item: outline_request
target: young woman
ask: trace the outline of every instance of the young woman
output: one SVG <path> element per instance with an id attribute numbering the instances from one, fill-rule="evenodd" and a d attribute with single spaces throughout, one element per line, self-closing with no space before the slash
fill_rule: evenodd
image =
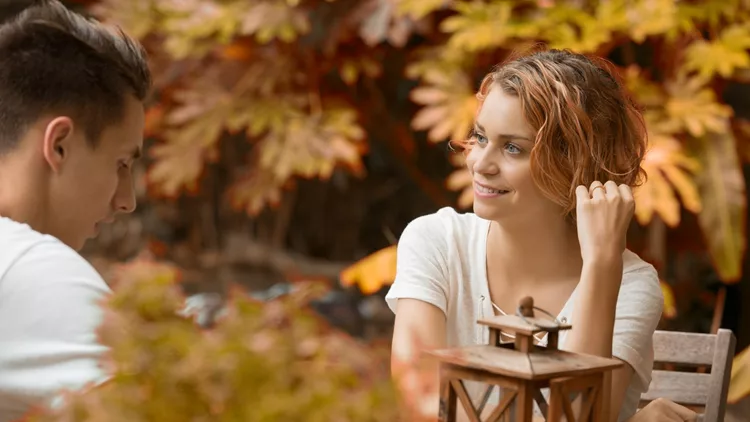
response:
<path id="1" fill-rule="evenodd" d="M 662 313 L 663 300 L 655 269 L 626 248 L 626 233 L 635 209 L 631 188 L 639 182 L 646 143 L 643 119 L 624 94 L 621 86 L 608 71 L 583 55 L 554 50 L 527 55 L 500 67 L 485 78 L 478 94 L 481 103 L 472 136 L 468 142 L 466 160 L 474 185 L 474 213 L 461 214 L 448 207 L 414 220 L 406 227 L 398 244 L 397 277 L 385 300 L 396 314 L 393 341 L 394 375 L 398 375 L 398 364 L 416 345 L 427 349 L 489 343 L 489 330 L 475 323 L 478 318 L 514 312 L 521 297 L 532 296 L 536 304 L 574 327 L 560 334 L 560 345 L 566 350 L 621 359 L 627 364 L 612 374 L 611 405 L 612 420 L 634 420 L 640 396 L 649 386 L 653 359 L 652 336 Z M 659 420 L 678 406 L 659 401 L 648 411 L 637 412 L 641 420 Z M 484 390 L 475 385 L 469 390 L 475 402 Z M 648 419 L 649 413 L 661 416 Z M 544 345 L 547 338 L 537 338 Z"/>

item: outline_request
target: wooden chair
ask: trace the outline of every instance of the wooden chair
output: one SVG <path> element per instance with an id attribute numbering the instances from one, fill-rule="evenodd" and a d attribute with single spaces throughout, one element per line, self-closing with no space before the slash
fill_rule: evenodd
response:
<path id="1" fill-rule="evenodd" d="M 732 332 L 726 329 L 719 329 L 717 334 L 707 334 L 661 331 L 656 331 L 653 338 L 655 368 L 652 374 L 652 381 L 647 392 L 641 396 L 641 407 L 653 400 L 659 398 L 669 399 L 679 404 L 689 407 L 699 413 L 699 420 L 706 422 L 723 422 L 725 413 L 732 361 L 734 356 L 736 340 Z M 673 370 L 655 369 L 664 364 L 675 369 Z"/>

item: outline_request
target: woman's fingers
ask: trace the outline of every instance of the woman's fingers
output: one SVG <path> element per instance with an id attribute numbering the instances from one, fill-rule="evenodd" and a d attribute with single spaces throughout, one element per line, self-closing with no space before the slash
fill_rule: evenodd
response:
<path id="1" fill-rule="evenodd" d="M 614 199 L 621 196 L 620 195 L 620 194 L 618 186 L 614 181 L 608 180 L 604 185 L 604 186 L 606 190 L 606 197 L 609 199 Z"/>
<path id="2" fill-rule="evenodd" d="M 582 185 L 578 185 L 580 186 L 577 186 L 576 191 L 575 190 L 578 205 L 580 205 L 585 201 L 590 199 L 590 193 L 588 188 Z"/>
<path id="3" fill-rule="evenodd" d="M 669 400 L 664 400 L 664 402 L 670 409 L 672 411 L 678 416 L 680 421 L 693 422 L 697 421 L 697 414 L 693 411 L 685 407 L 673 402 Z"/>
<path id="4" fill-rule="evenodd" d="M 606 187 L 604 187 L 600 181 L 594 181 L 589 188 L 589 193 L 592 199 L 600 200 L 605 198 L 607 192 Z"/>

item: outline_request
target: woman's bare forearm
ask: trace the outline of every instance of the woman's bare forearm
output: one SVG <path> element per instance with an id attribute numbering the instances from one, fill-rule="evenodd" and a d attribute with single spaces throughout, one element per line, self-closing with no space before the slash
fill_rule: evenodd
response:
<path id="1" fill-rule="evenodd" d="M 615 257 L 605 257 L 594 259 L 589 262 L 584 261 L 580 282 L 576 290 L 575 304 L 572 316 L 572 323 L 573 327 L 566 337 L 564 348 L 571 351 L 606 357 L 611 357 L 614 332 L 615 313 L 622 275 L 623 266 L 622 255 Z"/>

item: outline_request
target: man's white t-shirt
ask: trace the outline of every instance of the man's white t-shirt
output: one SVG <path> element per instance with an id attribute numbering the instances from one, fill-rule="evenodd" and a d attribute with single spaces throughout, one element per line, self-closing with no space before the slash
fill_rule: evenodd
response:
<path id="1" fill-rule="evenodd" d="M 396 278 L 385 299 L 391 310 L 395 313 L 397 300 L 401 298 L 417 299 L 431 304 L 442 310 L 446 317 L 447 347 L 459 347 L 489 343 L 489 329 L 476 323 L 478 319 L 494 314 L 489 292 L 486 270 L 486 240 L 490 222 L 470 213 L 458 213 L 447 206 L 432 214 L 417 218 L 407 225 L 398 242 Z M 641 394 L 647 390 L 650 383 L 653 360 L 652 337 L 662 313 L 663 298 L 657 274 L 653 266 L 640 259 L 635 253 L 625 250 L 623 276 L 616 309 L 612 355 L 626 362 L 635 370 L 617 420 L 624 421 L 636 413 Z M 572 318 L 576 289 L 557 316 L 559 320 L 575 325 Z M 475 385 L 469 389 L 475 404 L 484 390 Z M 559 339 L 562 349 L 566 338 L 566 332 L 562 331 Z M 544 337 L 541 344 L 547 344 Z"/>
<path id="2" fill-rule="evenodd" d="M 0 216 L 0 422 L 17 420 L 32 406 L 49 403 L 61 389 L 78 389 L 91 382 L 101 382 L 106 378 L 97 363 L 107 348 L 98 343 L 96 332 L 102 317 L 100 302 L 112 292 L 96 270 L 80 255 L 54 237 L 36 232 L 27 225 Z"/>

